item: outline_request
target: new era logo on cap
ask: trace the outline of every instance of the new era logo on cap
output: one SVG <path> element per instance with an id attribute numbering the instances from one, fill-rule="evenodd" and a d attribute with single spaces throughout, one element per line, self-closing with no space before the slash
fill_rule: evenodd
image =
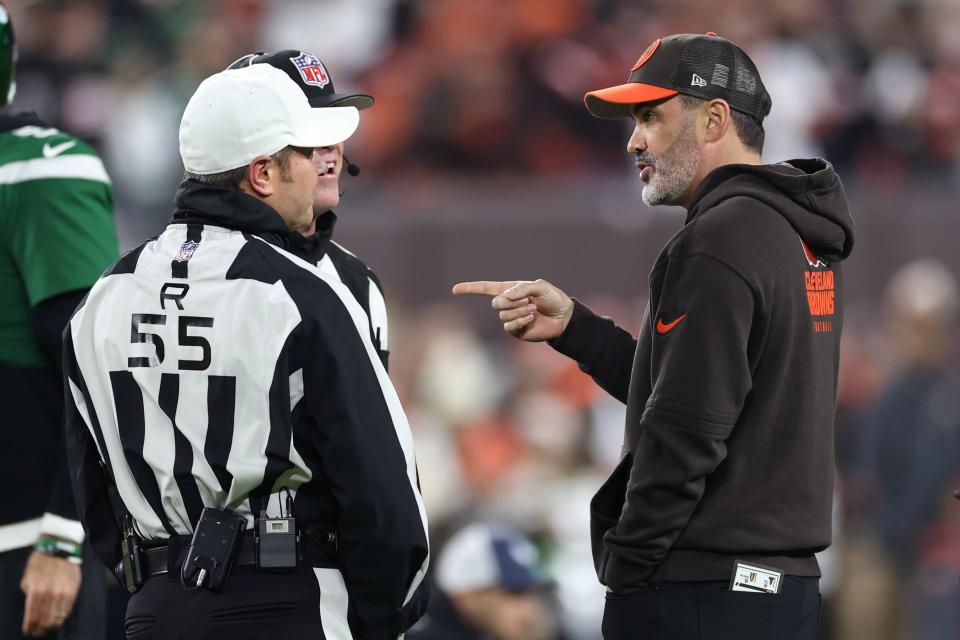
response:
<path id="1" fill-rule="evenodd" d="M 707 86 L 707 82 L 697 74 L 693 74 L 691 81 L 691 86 L 703 87 Z"/>
<path id="2" fill-rule="evenodd" d="M 330 82 L 328 73 L 321 62 L 317 57 L 310 54 L 301 52 L 299 56 L 289 58 L 299 72 L 302 79 L 307 84 L 322 88 Z"/>

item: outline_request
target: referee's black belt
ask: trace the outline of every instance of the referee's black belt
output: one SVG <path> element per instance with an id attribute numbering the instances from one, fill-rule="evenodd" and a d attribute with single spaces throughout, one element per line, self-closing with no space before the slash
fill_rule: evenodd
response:
<path id="1" fill-rule="evenodd" d="M 190 544 L 191 536 L 174 535 L 169 538 L 166 544 L 158 546 L 142 546 L 140 552 L 142 574 L 144 579 L 167 574 L 174 578 L 178 578 Z M 298 560 L 300 564 L 315 567 L 335 567 L 336 534 L 331 532 L 301 532 L 298 547 Z M 247 531 L 243 537 L 233 562 L 233 567 L 256 567 L 256 546 L 253 531 Z"/>

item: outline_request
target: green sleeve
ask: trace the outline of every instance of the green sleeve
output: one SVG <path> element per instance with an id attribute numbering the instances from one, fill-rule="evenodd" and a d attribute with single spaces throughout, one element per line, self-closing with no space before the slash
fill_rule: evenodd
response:
<path id="1" fill-rule="evenodd" d="M 54 177 L 23 182 L 17 185 L 16 210 L 10 223 L 12 253 L 22 276 L 30 306 L 62 293 L 90 287 L 107 267 L 118 258 L 118 250 L 110 185 L 105 182 L 90 179 Z"/>

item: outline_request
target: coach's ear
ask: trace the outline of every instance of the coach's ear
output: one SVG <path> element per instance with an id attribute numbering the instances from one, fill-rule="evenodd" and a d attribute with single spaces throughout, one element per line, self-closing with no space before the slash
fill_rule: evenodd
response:
<path id="1" fill-rule="evenodd" d="M 274 191 L 271 176 L 271 172 L 273 160 L 270 156 L 259 156 L 249 163 L 246 169 L 245 180 L 248 184 L 252 194 L 263 198 L 273 195 Z"/>
<path id="2" fill-rule="evenodd" d="M 705 142 L 715 142 L 723 138 L 731 125 L 732 119 L 730 107 L 726 100 L 718 98 L 712 100 L 707 103 L 706 115 L 705 138 Z"/>

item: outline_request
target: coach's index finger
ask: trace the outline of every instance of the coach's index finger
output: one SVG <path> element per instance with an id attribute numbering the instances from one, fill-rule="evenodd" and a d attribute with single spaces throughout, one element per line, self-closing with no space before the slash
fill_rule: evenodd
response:
<path id="1" fill-rule="evenodd" d="M 496 296 L 501 294 L 516 285 L 518 281 L 472 281 L 455 284 L 452 290 L 453 295 L 481 295 Z"/>

